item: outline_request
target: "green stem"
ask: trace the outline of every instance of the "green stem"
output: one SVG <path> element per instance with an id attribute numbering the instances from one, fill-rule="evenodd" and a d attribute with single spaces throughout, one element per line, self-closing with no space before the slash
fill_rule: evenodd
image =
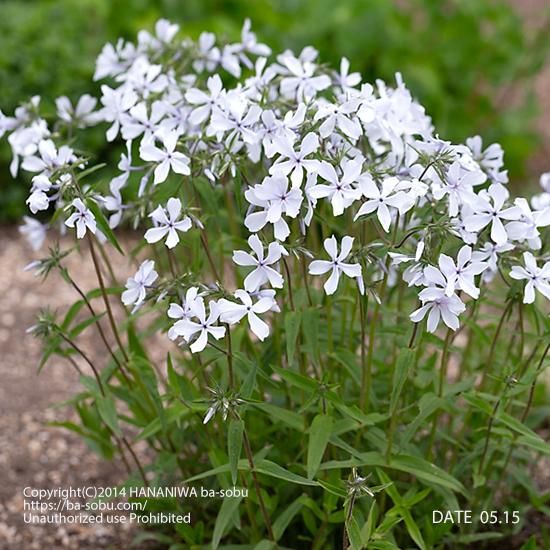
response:
<path id="1" fill-rule="evenodd" d="M 367 362 L 366 366 L 367 372 L 366 400 L 364 410 L 367 411 L 369 407 L 370 400 L 372 373 L 374 351 L 376 327 L 377 327 L 380 306 L 379 302 L 376 302 L 373 314 L 370 322 L 369 331 L 369 337 L 367 355 Z"/>
<path id="2" fill-rule="evenodd" d="M 98 248 L 106 266 L 109 273 L 109 276 L 111 280 L 112 286 L 117 286 L 117 280 L 115 274 L 108 256 L 103 246 L 100 245 Z"/>
<path id="3" fill-rule="evenodd" d="M 58 328 L 57 334 L 70 346 L 82 357 L 91 368 L 100 390 L 102 396 L 105 396 L 105 391 L 101 379 L 97 370 L 94 364 L 83 350 L 60 330 Z"/>
<path id="4" fill-rule="evenodd" d="M 333 350 L 333 339 L 334 341 L 333 332 L 333 324 L 332 303 L 332 299 L 330 296 L 326 296 L 326 309 L 327 331 L 328 349 L 329 357 Z"/>
<path id="5" fill-rule="evenodd" d="M 365 410 L 366 404 L 368 400 L 367 396 L 370 391 L 371 378 L 370 377 L 370 372 L 367 368 L 366 357 L 366 332 L 365 328 L 366 322 L 366 309 L 368 305 L 368 298 L 359 297 L 360 321 L 360 329 L 361 345 L 360 349 L 361 355 L 361 382 L 360 405 L 361 410 Z"/>
<path id="6" fill-rule="evenodd" d="M 97 317 L 95 310 L 84 292 L 80 288 L 76 283 L 69 273 L 65 268 L 61 268 L 64 276 L 75 290 L 80 296 L 84 302 L 93 318 Z M 121 364 L 116 356 L 109 343 L 107 339 L 99 318 L 95 323 L 99 334 L 107 350 L 119 368 Z"/>
<path id="7" fill-rule="evenodd" d="M 234 387 L 233 360 L 232 346 L 231 333 L 230 327 L 227 323 L 226 327 L 227 341 L 227 351 L 228 373 L 228 386 L 231 391 Z"/>
<path id="8" fill-rule="evenodd" d="M 496 414 L 502 398 L 499 398 L 496 402 L 492 410 L 489 420 L 483 449 L 478 469 L 478 477 L 482 474 L 490 440 L 490 438 Z"/>
<path id="9" fill-rule="evenodd" d="M 308 277 L 308 275 L 305 262 L 305 256 L 302 256 L 302 260 L 304 260 L 299 263 L 301 263 L 304 282 L 305 287 L 308 301 L 308 304 L 311 308 L 313 305 L 313 303 L 311 295 Z"/>
<path id="10" fill-rule="evenodd" d="M 508 302 L 500 318 L 492 340 L 489 355 L 484 367 L 480 384 L 480 389 L 484 387 L 487 378 L 493 361 L 496 349 L 496 345 L 501 331 L 507 316 L 512 306 L 513 302 Z"/>
<path id="11" fill-rule="evenodd" d="M 542 370 L 542 366 L 550 350 L 550 343 L 548 343 L 543 352 L 537 365 L 536 372 L 537 373 L 530 387 L 530 389 L 527 402 L 520 419 L 521 423 L 525 422 L 528 416 L 533 403 L 534 393 L 538 376 Z M 494 489 L 493 494 L 497 492 L 501 484 L 510 461 L 518 434 L 514 434 L 513 438 L 508 451 L 503 467 L 502 467 L 496 484 Z"/>
<path id="12" fill-rule="evenodd" d="M 200 237 L 203 248 L 204 249 L 210 266 L 214 277 L 216 281 L 221 282 L 221 279 L 218 272 L 213 259 L 211 253 L 208 240 L 208 236 L 204 230 L 200 230 Z"/>
<path id="13" fill-rule="evenodd" d="M 149 483 L 147 479 L 143 468 L 140 461 L 125 436 L 121 436 L 121 439 L 131 456 L 135 463 L 138 468 L 141 477 L 146 487 L 149 487 Z"/>
<path id="14" fill-rule="evenodd" d="M 443 351 L 441 357 L 439 377 L 438 390 L 437 394 L 440 399 L 443 394 L 443 389 L 447 371 L 447 363 L 451 339 L 453 333 L 452 329 L 448 328 L 447 331 L 444 343 Z M 429 443 L 427 453 L 428 460 L 431 460 L 437 425 L 439 418 L 439 414 L 434 414 L 432 421 Z"/>
<path id="15" fill-rule="evenodd" d="M 386 462 L 389 464 L 390 459 L 392 450 L 395 430 L 397 422 L 397 407 L 391 412 L 390 422 L 388 432 L 388 441 L 386 451 Z M 412 350 L 415 341 L 418 329 L 418 323 L 414 323 L 412 334 L 408 344 L 408 348 Z M 397 355 L 392 363 L 392 368 L 390 374 L 390 380 L 393 380 L 395 371 L 396 361 Z"/>
<path id="16" fill-rule="evenodd" d="M 272 529 L 271 521 L 266 509 L 257 475 L 250 443 L 246 429 L 243 429 L 243 443 L 253 480 L 255 491 L 264 521 L 270 540 L 275 541 L 275 538 Z"/>
<path id="17" fill-rule="evenodd" d="M 286 258 L 282 257 L 283 264 L 288 284 L 288 289 L 290 306 L 292 311 L 296 310 L 295 309 L 293 293 L 292 282 L 291 276 L 288 264 L 286 260 Z"/>
<path id="18" fill-rule="evenodd" d="M 344 525 L 344 531 L 343 535 L 342 548 L 345 550 L 349 549 L 347 531 L 347 526 L 353 516 L 353 511 L 356 497 L 355 493 L 352 493 L 349 502 Z"/>
<path id="19" fill-rule="evenodd" d="M 128 362 L 128 356 L 121 340 L 114 318 L 105 287 L 103 278 L 92 238 L 89 233 L 87 233 L 90 250 L 95 270 L 100 287 L 103 299 L 112 331 L 126 363 Z"/>

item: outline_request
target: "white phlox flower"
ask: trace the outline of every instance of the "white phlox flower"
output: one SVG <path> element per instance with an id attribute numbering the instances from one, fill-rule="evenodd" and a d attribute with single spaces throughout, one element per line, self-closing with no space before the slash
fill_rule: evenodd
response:
<path id="1" fill-rule="evenodd" d="M 174 248 L 179 242 L 179 237 L 178 232 L 186 232 L 192 227 L 192 222 L 190 216 L 185 216 L 180 220 L 182 205 L 180 199 L 171 197 L 167 202 L 166 208 L 159 206 L 149 215 L 155 224 L 155 227 L 149 229 L 145 234 L 145 238 L 148 243 L 155 243 L 166 237 L 165 245 L 169 248 Z"/>
<path id="2" fill-rule="evenodd" d="M 309 268 L 309 273 L 313 275 L 321 275 L 330 271 L 330 275 L 324 285 L 324 288 L 327 295 L 331 295 L 335 293 L 342 273 L 351 278 L 360 278 L 362 275 L 361 265 L 356 263 L 352 264 L 343 262 L 349 255 L 353 246 L 354 238 L 347 236 L 342 237 L 340 252 L 338 250 L 338 245 L 336 237 L 334 235 L 329 238 L 325 239 L 324 244 L 325 249 L 331 259 L 330 261 L 322 260 L 315 260 L 310 263 Z"/>
<path id="3" fill-rule="evenodd" d="M 420 308 L 410 314 L 410 318 L 413 322 L 417 323 L 423 320 L 426 315 L 428 315 L 427 326 L 427 330 L 432 333 L 435 332 L 441 319 L 447 327 L 455 331 L 459 328 L 459 315 L 465 311 L 465 305 L 456 294 L 447 295 L 445 288 L 438 286 L 428 286 L 419 293 L 419 298 L 422 303 Z"/>
<path id="4" fill-rule="evenodd" d="M 472 258 L 472 250 L 470 246 L 465 245 L 459 250 L 456 261 L 451 257 L 444 254 L 440 255 L 438 260 L 439 268 L 446 280 L 446 292 L 447 296 L 451 296 L 456 290 L 462 290 L 476 300 L 479 296 L 479 289 L 475 284 L 475 277 L 480 274 L 489 266 L 485 263 Z"/>
<path id="5" fill-rule="evenodd" d="M 191 319 L 195 314 L 197 304 L 199 297 L 202 297 L 199 292 L 199 287 L 194 286 L 187 289 L 185 296 L 181 303 L 181 305 L 176 303 L 170 303 L 167 313 L 168 317 L 177 320 L 169 330 L 168 335 L 171 340 L 177 339 L 179 331 L 181 330 L 182 321 L 186 319 Z"/>
<path id="6" fill-rule="evenodd" d="M 233 252 L 233 262 L 240 266 L 255 267 L 246 277 L 244 281 L 244 287 L 247 292 L 252 293 L 256 291 L 264 284 L 268 283 L 274 288 L 283 288 L 283 278 L 279 272 L 271 266 L 275 265 L 280 261 L 281 257 L 285 252 L 282 246 L 278 242 L 273 242 L 268 245 L 267 256 L 264 256 L 264 247 L 257 235 L 251 235 L 247 241 L 254 255 L 241 250 L 237 250 Z"/>
<path id="7" fill-rule="evenodd" d="M 235 291 L 234 296 L 242 303 L 237 303 L 223 298 L 218 301 L 220 312 L 220 320 L 225 323 L 232 325 L 237 323 L 246 316 L 251 331 L 262 341 L 269 335 L 269 326 L 258 316 L 272 310 L 274 299 L 266 296 L 260 298 L 254 303 L 250 294 L 244 290 L 239 289 Z"/>
<path id="8" fill-rule="evenodd" d="M 342 175 L 338 175 L 334 167 L 329 163 L 324 161 L 319 164 L 318 171 L 318 175 L 325 180 L 328 184 L 319 184 L 309 188 L 308 192 L 309 196 L 316 199 L 327 198 L 330 202 L 335 216 L 341 215 L 353 202 L 361 197 L 362 193 L 357 185 L 362 171 L 362 162 L 359 160 L 354 160 L 344 159 L 340 164 L 339 168 Z"/>
<path id="9" fill-rule="evenodd" d="M 280 174 L 266 177 L 261 184 L 248 189 L 245 193 L 245 197 L 250 204 L 261 209 L 250 213 L 245 217 L 245 225 L 250 232 L 258 232 L 268 223 L 273 224 L 275 238 L 284 242 L 290 233 L 290 229 L 283 216 L 294 218 L 298 216 L 303 199 L 303 192 L 298 188 L 289 188 L 288 179 L 284 176 Z"/>
<path id="10" fill-rule="evenodd" d="M 65 95 L 57 98 L 55 102 L 57 110 L 57 115 L 60 119 L 69 124 L 75 124 L 78 128 L 82 128 L 96 124 L 100 119 L 99 113 L 93 111 L 97 104 L 97 99 L 88 94 L 84 94 L 79 99 L 75 107 Z"/>
<path id="11" fill-rule="evenodd" d="M 392 221 L 392 217 L 390 212 L 390 208 L 396 209 L 402 214 L 406 213 L 414 204 L 414 198 L 399 188 L 400 182 L 398 178 L 394 177 L 387 178 L 382 181 L 381 189 L 371 176 L 365 176 L 360 183 L 360 188 L 363 196 L 367 198 L 353 219 L 356 220 L 360 217 L 375 212 L 384 231 L 389 232 Z"/>
<path id="12" fill-rule="evenodd" d="M 43 140 L 38 143 L 38 151 L 39 155 L 35 156 L 33 155 L 25 157 L 21 167 L 28 172 L 40 172 L 47 176 L 51 175 L 56 169 L 70 164 L 76 160 L 73 150 L 69 146 L 64 145 L 57 149 L 56 145 L 51 139 Z"/>
<path id="13" fill-rule="evenodd" d="M 325 75 L 315 75 L 316 65 L 310 60 L 303 60 L 295 57 L 290 51 L 287 51 L 277 57 L 279 63 L 278 72 L 283 75 L 280 86 L 281 93 L 285 98 L 306 102 L 315 97 L 317 93 L 329 87 L 331 83 L 329 76 Z"/>
<path id="14" fill-rule="evenodd" d="M 126 284 L 126 290 L 122 293 L 121 298 L 124 305 L 128 306 L 133 305 L 134 307 L 132 313 L 136 311 L 143 303 L 146 297 L 147 289 L 151 287 L 158 277 L 158 273 L 154 269 L 156 263 L 152 260 L 145 260 L 140 266 L 138 270 L 133 277 L 128 278 Z"/>
<path id="15" fill-rule="evenodd" d="M 274 140 L 274 151 L 280 155 L 270 169 L 270 174 L 281 174 L 285 176 L 289 175 L 294 188 L 299 187 L 303 181 L 304 171 L 313 172 L 317 170 L 319 165 L 318 160 L 307 158 L 319 149 L 319 141 L 318 137 L 315 133 L 311 132 L 303 138 L 299 148 L 296 148 L 290 139 L 285 136 Z"/>
<path id="16" fill-rule="evenodd" d="M 519 266 L 513 266 L 510 275 L 513 279 L 520 280 L 526 280 L 523 303 L 530 304 L 535 301 L 535 290 L 539 292 L 550 301 L 550 261 L 547 261 L 542 267 L 538 267 L 536 258 L 529 252 L 524 252 L 523 256 L 525 267 Z"/>
<path id="17" fill-rule="evenodd" d="M 85 205 L 80 198 L 77 198 L 72 201 L 71 205 L 75 210 L 65 222 L 65 225 L 72 228 L 76 227 L 77 238 L 82 239 L 85 235 L 87 230 L 94 234 L 96 233 L 97 226 L 95 216 Z"/>
<path id="18" fill-rule="evenodd" d="M 464 218 L 464 224 L 467 231 L 479 232 L 490 224 L 491 228 L 490 235 L 492 240 L 497 244 L 504 244 L 509 238 L 508 234 L 503 224 L 503 220 L 518 220 L 521 216 L 521 210 L 518 206 L 505 207 L 505 202 L 509 195 L 505 187 L 499 184 L 492 184 L 489 188 L 487 192 L 482 191 L 469 203 L 474 212 Z"/>
<path id="19" fill-rule="evenodd" d="M 219 325 L 220 308 L 216 301 L 209 301 L 209 311 L 207 316 L 205 303 L 203 297 L 198 296 L 194 304 L 193 313 L 191 318 L 183 318 L 177 328 L 174 326 L 173 334 L 183 337 L 186 342 L 190 345 L 190 350 L 193 354 L 204 350 L 208 342 L 208 337 L 211 336 L 218 340 L 224 337 L 226 332 L 225 327 Z"/>
<path id="20" fill-rule="evenodd" d="M 452 218 L 457 215 L 461 206 L 465 203 L 475 201 L 474 186 L 480 185 L 486 181 L 487 177 L 484 173 L 478 170 L 474 171 L 464 170 L 458 160 L 451 164 L 447 172 L 445 181 L 435 186 L 433 191 L 435 199 L 441 200 L 446 194 L 448 198 L 449 214 Z"/>
<path id="21" fill-rule="evenodd" d="M 132 140 L 142 135 L 144 139 L 150 139 L 158 128 L 161 121 L 165 116 L 167 112 L 167 108 L 163 101 L 154 101 L 149 112 L 145 102 L 141 102 L 129 109 L 127 116 L 122 117 L 122 127 L 121 131 L 123 139 L 128 140 Z"/>
<path id="22" fill-rule="evenodd" d="M 52 190 L 53 186 L 48 177 L 43 174 L 39 174 L 33 178 L 32 183 L 31 192 L 26 201 L 26 203 L 33 214 L 35 214 L 39 211 L 48 210 L 50 203 L 50 198 L 47 193 Z"/>
<path id="23" fill-rule="evenodd" d="M 352 73 L 349 72 L 350 66 L 349 60 L 343 56 L 340 63 L 340 68 L 339 72 L 335 72 L 333 77 L 336 84 L 341 87 L 343 91 L 347 91 L 351 88 L 355 88 L 361 81 L 361 77 L 360 73 L 356 72 Z"/>
<path id="24" fill-rule="evenodd" d="M 323 120 L 319 130 L 321 137 L 326 138 L 332 134 L 336 128 L 353 141 L 356 142 L 362 134 L 362 128 L 358 118 L 354 116 L 358 110 L 360 103 L 357 98 L 348 100 L 341 104 L 326 103 L 320 105 L 314 117 L 314 121 Z"/>
<path id="25" fill-rule="evenodd" d="M 106 137 L 109 142 L 114 141 L 120 130 L 120 125 L 126 112 L 137 102 L 138 97 L 135 91 L 129 88 L 123 88 L 113 89 L 103 84 L 101 87 L 102 94 L 101 101 L 104 107 L 99 113 L 103 120 L 113 123 L 106 133 Z"/>
<path id="26" fill-rule="evenodd" d="M 507 234 L 511 240 L 518 241 L 526 241 L 531 249 L 540 249 L 542 245 L 539 228 L 550 226 L 550 205 L 539 210 L 533 211 L 529 205 L 528 201 L 524 198 L 516 198 L 514 204 L 520 209 L 521 217 L 516 221 L 511 221 L 505 226 Z"/>
<path id="27" fill-rule="evenodd" d="M 111 180 L 109 187 L 110 191 L 110 195 L 102 197 L 102 201 L 105 209 L 112 213 L 108 221 L 110 229 L 115 229 L 121 222 L 124 209 L 127 207 L 123 202 L 121 191 L 125 184 L 125 178 L 120 176 Z"/>
<path id="28" fill-rule="evenodd" d="M 199 125 L 209 119 L 213 109 L 221 105 L 220 101 L 224 97 L 225 93 L 221 79 L 218 75 L 214 75 L 208 78 L 207 83 L 208 93 L 196 88 L 192 88 L 187 91 L 185 95 L 186 101 L 194 107 L 189 116 L 189 121 L 195 125 Z"/>
<path id="29" fill-rule="evenodd" d="M 145 139 L 140 146 L 140 156 L 143 160 L 157 164 L 154 173 L 154 185 L 164 182 L 167 178 L 170 170 L 178 174 L 185 175 L 190 175 L 190 159 L 183 153 L 176 151 L 178 137 L 177 132 L 166 132 L 159 136 L 164 148 L 156 147 L 154 138 Z"/>

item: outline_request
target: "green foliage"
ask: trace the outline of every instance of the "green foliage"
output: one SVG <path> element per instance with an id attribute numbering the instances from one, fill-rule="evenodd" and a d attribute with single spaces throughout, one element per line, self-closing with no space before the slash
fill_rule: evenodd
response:
<path id="1" fill-rule="evenodd" d="M 277 52 L 287 47 L 298 50 L 310 44 L 320 50 L 322 59 L 336 66 L 342 56 L 348 57 L 354 70 L 360 71 L 367 82 L 379 78 L 391 81 L 399 70 L 413 92 L 427 108 L 442 136 L 457 142 L 477 132 L 490 142 L 499 141 L 507 152 L 507 165 L 513 176 L 523 175 L 527 161 L 538 140 L 530 125 L 537 110 L 531 94 L 531 78 L 544 63 L 548 49 L 544 28 L 538 36 L 524 32 L 520 19 L 505 0 L 412 0 L 405 2 L 382 0 L 304 0 L 233 0 L 227 3 L 216 0 L 61 0 L 30 0 L 24 1 L 3 1 L 0 25 L 0 101 L 3 112 L 10 113 L 22 101 L 36 94 L 49 98 L 66 95 L 73 99 L 90 90 L 89 83 L 96 57 L 104 43 L 122 37 L 131 39 L 140 28 L 151 27 L 156 19 L 165 17 L 183 25 L 187 34 L 197 37 L 205 28 L 232 38 L 238 38 L 243 19 L 252 19 L 254 31 Z M 13 182 L 8 174 L 9 152 L 7 145 L 2 143 L 0 154 L 2 201 L 0 208 L 0 221 L 17 219 L 22 213 L 27 184 L 22 181 Z M 109 158 L 109 151 L 93 137 L 89 148 L 101 158 Z"/>
<path id="2" fill-rule="evenodd" d="M 176 486 L 181 484 L 213 490 L 246 489 L 246 495 L 191 499 L 149 499 L 147 511 L 193 512 L 192 525 L 150 525 L 154 532 L 143 536 L 171 548 L 237 546 L 254 547 L 383 549 L 456 547 L 472 542 L 490 549 L 496 539 L 518 532 L 533 511 L 549 516 L 548 498 L 526 472 L 539 456 L 550 455 L 550 445 L 539 435 L 548 411 L 541 374 L 548 364 L 550 322 L 540 303 L 522 304 L 520 283 L 505 289 L 506 280 L 483 284 L 481 299 L 457 332 L 427 334 L 423 323 L 412 326 L 407 317 L 418 301 L 417 291 L 400 278 L 391 282 L 379 268 L 392 246 L 408 240 L 406 224 L 395 223 L 391 247 L 372 216 L 354 226 L 362 231 L 357 259 L 366 263 L 369 298 L 360 298 L 353 281 L 341 280 L 341 293 L 329 297 L 307 273 L 306 257 L 291 240 L 285 262 L 288 274 L 278 302 L 281 311 L 271 316 L 272 334 L 260 343 L 243 324 L 226 328 L 226 335 L 196 354 L 172 344 L 164 362 L 148 338 L 168 332 L 174 321 L 165 315 L 167 304 L 180 301 L 190 285 L 217 280 L 218 285 L 200 286 L 211 297 L 230 297 L 230 287 L 243 276 L 227 261 L 233 248 L 245 248 L 244 233 L 226 203 L 237 202 L 243 188 L 226 174 L 216 187 L 197 177 L 184 186 L 176 176 L 152 189 L 150 199 L 155 205 L 171 196 L 181 198 L 200 219 L 212 222 L 189 231 L 181 245 L 168 251 L 161 243 L 150 247 L 159 275 L 139 313 L 130 313 L 117 303 L 116 320 L 111 311 L 121 291 L 108 258 L 133 262 L 143 255 L 143 243 L 130 250 L 115 238 L 93 198 L 83 195 L 107 239 L 104 245 L 89 234 L 91 255 L 82 259 L 95 265 L 99 288 L 84 294 L 63 264 L 67 254 L 87 254 L 86 246 L 51 250 L 52 257 L 37 264 L 43 276 L 57 270 L 81 297 L 59 321 L 54 313 L 44 311 L 33 331 L 45 341 L 41 367 L 56 354 L 79 371 L 82 390 L 70 400 L 79 421 L 58 424 L 78 434 L 102 458 L 120 460 L 128 467 L 128 486 Z M 310 41 L 315 31 L 339 53 L 359 56 L 337 40 L 338 31 L 367 16 L 361 13 L 348 19 L 346 10 L 359 9 L 360 2 L 333 6 L 331 26 L 323 16 L 323 3 L 288 4 L 288 35 L 280 33 L 274 41 Z M 456 256 L 460 241 L 447 230 L 440 205 L 426 201 L 414 209 L 424 233 L 426 256 L 434 262 L 441 252 Z M 331 230 L 340 235 L 354 233 L 349 216 L 331 217 L 327 203 L 317 208 L 309 232 L 298 241 L 303 250 L 315 250 Z M 385 17 L 396 17 L 396 38 L 417 20 L 385 3 L 372 3 L 373 22 L 366 41 L 376 32 L 391 33 Z M 256 4 L 235 2 L 234 18 L 257 17 L 268 38 L 278 30 L 273 10 L 261 15 Z M 477 515 L 473 524 L 454 525 L 431 523 L 432 510 L 472 509 Z M 518 511 L 520 523 L 487 524 L 480 520 L 481 510 Z M 424 14 L 433 22 L 441 21 L 436 33 L 454 25 L 437 4 L 426 1 Z M 93 363 L 79 342 L 95 330 L 101 358 Z M 108 181 L 101 170 L 90 178 L 94 192 L 105 193 Z M 457 87 L 457 104 L 466 105 L 464 93 L 477 89 L 473 76 L 469 87 Z M 472 4 L 460 3 L 478 23 L 485 12 Z M 449 55 L 453 78 L 465 78 L 460 62 Z M 196 22 L 210 3 L 189 3 L 186 9 L 195 10 Z M 215 19 L 228 34 L 238 30 L 232 19 Z M 144 458 L 134 451 L 137 442 L 149 448 Z M 542 250 L 548 250 L 548 229 L 542 234 Z M 427 45 L 410 47 L 412 58 Z M 171 3 L 159 3 L 170 17 Z M 150 4 L 135 2 L 135 13 Z M 266 28 L 270 13 L 275 25 Z M 153 21 L 157 12 L 145 12 Z M 409 52 L 398 49 L 404 60 Z M 477 27 L 463 27 L 472 34 Z"/>
<path id="3" fill-rule="evenodd" d="M 497 305 L 504 292 L 498 284 L 483 291 L 488 293 L 463 330 L 465 335 L 448 340 L 421 331 L 412 338 L 393 320 L 414 307 L 416 293 L 408 287 L 385 289 L 380 316 L 374 319 L 375 300 L 368 305 L 365 323 L 374 327 L 372 388 L 366 405 L 359 407 L 364 390 L 362 357 L 369 340 L 363 340 L 358 308 L 350 309 L 345 298 L 329 301 L 320 288 L 311 287 L 311 306 L 305 293 L 299 292 L 301 275 L 297 259 L 289 258 L 295 293 L 295 311 L 283 300 L 281 317 L 271 337 L 259 345 L 244 327 L 232 327 L 232 350 L 211 346 L 198 357 L 173 347 L 164 364 L 149 356 L 147 335 L 167 330 L 172 321 L 164 316 L 147 325 L 145 316 L 135 327 L 131 316 L 117 327 L 126 330 L 124 349 L 114 349 L 98 376 L 81 376 L 83 391 L 70 400 L 81 421 L 56 424 L 80 435 L 96 453 L 107 459 L 125 457 L 131 469 L 128 485 L 145 485 L 173 486 L 181 484 L 215 490 L 247 487 L 248 494 L 214 499 L 149 499 L 148 513 L 163 510 L 183 514 L 192 511 L 193 525 L 157 525 L 139 540 L 151 539 L 172 548 L 210 545 L 214 548 L 253 542 L 260 548 L 275 548 L 274 542 L 286 548 L 339 548 L 366 549 L 437 548 L 476 544 L 476 548 L 493 548 L 494 541 L 518 533 L 533 510 L 548 516 L 548 495 L 540 494 L 536 481 L 525 473 L 538 456 L 550 456 L 550 445 L 538 434 L 548 408 L 545 396 L 534 398 L 545 386 L 537 377 L 548 364 L 549 338 L 546 314 L 538 305 Z M 53 355 L 76 357 L 70 343 L 107 320 L 100 305 L 91 316 L 85 316 L 86 303 L 82 298 L 69 309 L 58 326 L 54 315 L 43 314 L 39 332 L 45 339 L 44 362 Z M 475 521 L 471 524 L 432 524 L 432 510 L 472 509 Z M 230 229 L 227 216 L 220 216 L 219 225 L 208 225 L 211 243 Z M 150 448 L 148 463 L 142 463 L 129 452 L 136 442 L 145 442 Z M 503 523 L 493 525 L 480 521 L 481 510 L 495 510 Z M 189 255 L 183 246 L 172 250 L 177 266 L 187 265 Z M 104 292 L 95 289 L 85 296 L 95 302 Z M 453 365 L 453 381 L 439 376 Z M 232 386 L 227 374 L 231 358 L 234 372 Z M 170 269 L 159 259 L 157 268 L 166 274 Z M 538 538 L 524 543 L 526 548 L 536 548 Z M 519 523 L 512 522 L 511 511 L 518 511 Z M 105 289 L 105 296 L 120 291 L 115 287 Z M 71 275 L 57 264 L 67 282 Z M 483 369 L 487 369 L 484 383 L 478 383 Z M 216 410 L 205 425 L 207 411 Z M 502 315 L 505 329 L 498 329 Z M 270 535 L 264 513 L 272 526 Z"/>

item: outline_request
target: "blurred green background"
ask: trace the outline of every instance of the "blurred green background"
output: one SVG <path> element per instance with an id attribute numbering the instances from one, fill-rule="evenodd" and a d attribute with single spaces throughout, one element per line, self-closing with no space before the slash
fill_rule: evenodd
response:
<path id="1" fill-rule="evenodd" d="M 122 37 L 133 40 L 138 29 L 151 28 L 160 16 L 181 24 L 184 33 L 196 38 L 203 30 L 210 30 L 230 39 L 238 39 L 243 20 L 249 16 L 260 39 L 271 46 L 276 53 L 287 47 L 297 51 L 310 43 L 320 51 L 321 60 L 337 65 L 341 56 L 349 57 L 353 70 L 359 70 L 368 82 L 380 77 L 392 82 L 395 71 L 401 71 L 407 84 L 428 110 L 441 137 L 457 141 L 478 133 L 490 142 L 499 141 L 505 147 L 507 166 L 515 178 L 525 176 L 526 163 L 537 147 L 538 138 L 533 128 L 536 106 L 532 92 L 533 78 L 545 61 L 549 45 L 543 32 L 525 32 L 522 22 L 508 2 L 501 0 L 20 0 L 0 2 L 0 108 L 9 115 L 16 105 L 38 93 L 53 112 L 53 98 L 64 94 L 73 99 L 85 92 L 97 93 L 100 84 L 91 82 L 95 58 L 104 43 Z M 10 151 L 4 139 L 0 148 L 0 221 L 16 220 L 23 212 L 27 187 L 23 181 L 13 182 L 8 171 Z M 98 135 L 95 148 L 105 147 Z M 97 155 L 104 155 L 106 151 L 96 150 Z"/>

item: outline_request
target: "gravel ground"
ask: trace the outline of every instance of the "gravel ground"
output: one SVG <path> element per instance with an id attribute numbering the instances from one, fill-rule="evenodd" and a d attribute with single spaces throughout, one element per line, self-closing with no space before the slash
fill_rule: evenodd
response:
<path id="1" fill-rule="evenodd" d="M 101 461 L 90 451 L 82 440 L 65 430 L 46 426 L 48 422 L 72 419 L 72 413 L 68 407 L 55 408 L 51 406 L 69 397 L 80 389 L 77 375 L 69 363 L 61 359 L 52 359 L 38 377 L 36 368 L 40 355 L 40 343 L 25 331 L 31 326 L 39 309 L 46 304 L 63 311 L 75 300 L 75 293 L 54 274 L 42 285 L 31 272 L 23 272 L 23 268 L 34 256 L 13 228 L 0 228 L 0 277 L 5 289 L 0 295 L 0 380 L 0 465 L 1 474 L 0 493 L 0 548 L 8 550 L 54 548 L 128 548 L 134 533 L 128 525 L 87 525 L 62 527 L 23 524 L 23 487 L 50 488 L 71 486 L 76 487 L 93 485 L 112 486 L 124 480 L 126 473 L 121 463 Z M 77 255 L 72 255 L 67 263 L 70 271 L 83 287 L 89 289 L 95 286 L 95 276 L 87 262 L 82 262 Z M 83 346 L 93 357 L 95 349 L 101 349 L 93 339 L 84 340 Z"/>

